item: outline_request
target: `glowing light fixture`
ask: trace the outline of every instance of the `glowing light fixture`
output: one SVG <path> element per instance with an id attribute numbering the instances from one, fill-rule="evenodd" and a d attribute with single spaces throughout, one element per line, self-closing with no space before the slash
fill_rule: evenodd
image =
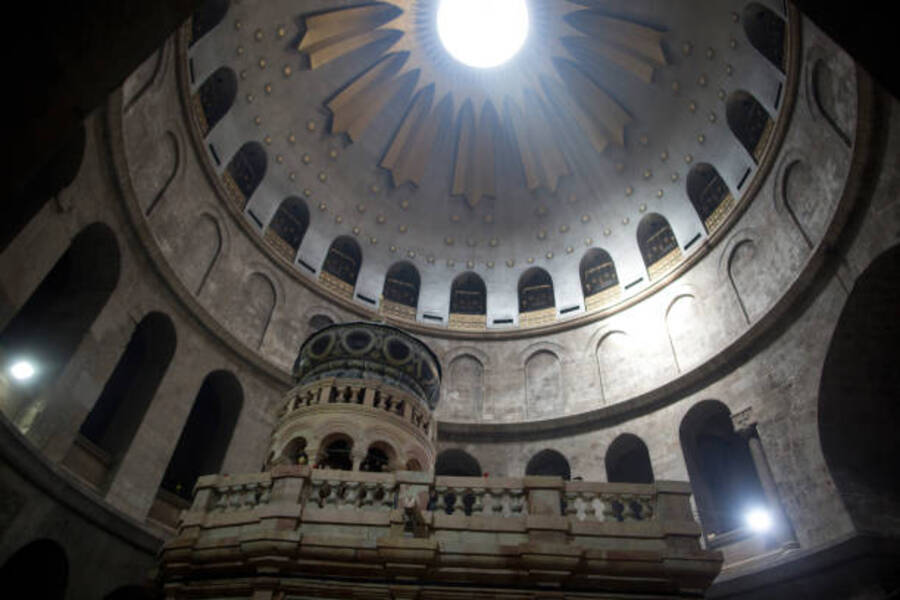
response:
<path id="1" fill-rule="evenodd" d="M 19 381 L 26 381 L 32 378 L 36 372 L 34 366 L 28 360 L 19 360 L 11 365 L 9 371 L 13 378 Z"/>
<path id="2" fill-rule="evenodd" d="M 772 527 L 773 524 L 771 515 L 767 510 L 760 508 L 753 508 L 746 513 L 745 517 L 745 521 L 749 529 L 758 533 L 763 533 L 769 531 Z"/>
<path id="3" fill-rule="evenodd" d="M 529 18 L 526 0 L 441 0 L 437 14 L 437 27 L 439 36 L 444 47 L 455 59 L 469 66 L 480 68 L 496 67 L 511 59 L 523 45 L 529 31 Z"/>

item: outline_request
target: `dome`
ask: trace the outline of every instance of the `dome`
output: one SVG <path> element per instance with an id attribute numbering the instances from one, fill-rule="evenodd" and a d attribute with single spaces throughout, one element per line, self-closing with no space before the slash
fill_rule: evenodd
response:
<path id="1" fill-rule="evenodd" d="M 432 596 L 579 594 L 630 597 L 793 598 L 801 588 L 816 598 L 887 597 L 897 586 L 897 377 L 900 293 L 898 170 L 900 107 L 880 64 L 859 51 L 859 30 L 876 46 L 893 38 L 876 30 L 872 11 L 798 0 L 496 0 L 527 9 L 526 31 L 461 9 L 474 44 L 512 34 L 505 56 L 477 62 L 442 37 L 437 19 L 446 0 L 164 0 L 119 11 L 76 5 L 57 11 L 35 3 L 17 69 L 9 196 L 0 235 L 0 588 L 55 597 L 138 598 L 151 570 L 175 596 L 281 597 Z"/>
<path id="2" fill-rule="evenodd" d="M 192 30 L 182 49 L 188 81 L 183 90 L 206 166 L 241 223 L 295 279 L 330 296 L 335 303 L 369 319 L 376 314 L 430 332 L 530 335 L 600 319 L 666 286 L 716 244 L 755 194 L 784 132 L 781 116 L 789 111 L 796 50 L 788 17 L 757 4 L 709 2 L 681 10 L 651 2 L 585 5 L 564 0 L 530 3 L 529 29 L 522 48 L 508 62 L 490 69 L 471 68 L 452 57 L 438 36 L 438 2 L 398 0 L 362 6 L 323 2 L 216 5 L 215 26 Z M 455 279 L 465 272 L 482 279 L 486 291 L 475 308 L 454 313 Z M 521 285 L 532 268 L 547 274 L 541 285 Z M 761 18 L 773 26 L 764 40 L 755 31 Z"/>

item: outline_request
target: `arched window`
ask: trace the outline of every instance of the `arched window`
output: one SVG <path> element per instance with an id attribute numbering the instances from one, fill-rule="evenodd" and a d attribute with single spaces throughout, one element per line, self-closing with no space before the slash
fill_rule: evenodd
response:
<path id="1" fill-rule="evenodd" d="M 138 429 L 174 354 L 176 343 L 176 332 L 170 318 L 163 313 L 153 312 L 144 317 L 138 325 L 94 406 L 81 425 L 79 439 L 66 458 L 67 466 L 101 489 L 106 485 L 105 476 L 127 451 Z"/>
<path id="2" fill-rule="evenodd" d="M 655 482 L 648 450 L 644 442 L 638 437 L 632 434 L 622 434 L 615 439 L 608 449 L 605 458 L 605 463 L 607 475 L 607 480 L 611 483 L 638 483 L 647 484 Z"/>
<path id="3" fill-rule="evenodd" d="M 219 473 L 243 404 L 243 392 L 241 384 L 231 372 L 219 370 L 207 375 L 200 388 L 163 477 L 162 488 L 185 499 L 190 499 L 197 479 L 202 475 Z"/>
<path id="4" fill-rule="evenodd" d="M 38 171 L 18 193 L 11 194 L 4 200 L 3 217 L 0 221 L 0 252 L 4 251 L 49 199 L 56 196 L 73 182 L 80 170 L 86 144 L 86 130 L 82 122 L 49 161 Z"/>
<path id="5" fill-rule="evenodd" d="M 674 234 L 667 220 L 654 212 L 645 216 L 641 221 L 637 230 L 637 238 L 642 257 L 651 280 L 655 279 L 667 272 L 680 261 L 681 252 Z"/>
<path id="6" fill-rule="evenodd" d="M 680 439 L 702 526 L 708 538 L 743 528 L 746 512 L 760 506 L 766 506 L 766 500 L 746 440 L 735 432 L 729 409 L 719 401 L 708 400 L 699 403 L 688 411 L 679 427 Z"/>
<path id="7" fill-rule="evenodd" d="M 229 0 L 205 0 L 193 15 L 191 26 L 191 44 L 193 44 L 209 32 L 223 20 L 227 12 L 229 4 Z"/>
<path id="8" fill-rule="evenodd" d="M 352 298 L 355 286 L 361 265 L 362 257 L 361 249 L 355 240 L 347 236 L 341 236 L 334 240 L 329 249 L 322 268 L 321 279 L 325 284 L 345 297 Z"/>
<path id="9" fill-rule="evenodd" d="M 463 329 L 469 328 L 476 329 L 485 327 L 486 303 L 486 286 L 481 277 L 471 271 L 459 275 L 454 279 L 451 286 L 450 309 L 450 326 Z"/>
<path id="10" fill-rule="evenodd" d="M 745 7 L 743 13 L 743 26 L 746 34 L 752 46 L 758 50 L 765 58 L 781 71 L 785 72 L 786 47 L 787 39 L 785 21 L 770 9 L 754 1 Z"/>
<path id="11" fill-rule="evenodd" d="M 34 365 L 35 375 L 29 380 L 13 387 L 7 400 L 8 414 L 14 422 L 20 409 L 24 409 L 28 399 L 35 396 L 52 383 L 69 361 L 110 297 L 118 282 L 120 267 L 119 251 L 114 233 L 106 224 L 96 223 L 85 227 L 72 241 L 69 247 L 56 263 L 27 301 L 0 334 L 0 343 L 5 359 L 12 362 L 26 360 Z"/>
<path id="12" fill-rule="evenodd" d="M 223 66 L 211 74 L 203 83 L 199 91 L 199 100 L 202 111 L 203 122 L 200 123 L 201 133 L 204 136 L 222 119 L 232 106 L 236 97 L 238 85 L 236 75 L 232 69 Z"/>
<path id="13" fill-rule="evenodd" d="M 309 210 L 304 200 L 297 197 L 288 197 L 281 202 L 268 226 L 265 237 L 275 248 L 278 253 L 292 263 L 301 244 L 310 222 Z"/>
<path id="14" fill-rule="evenodd" d="M 349 437 L 341 435 L 332 437 L 330 441 L 326 440 L 316 468 L 351 471 L 353 467 L 352 449 L 353 443 Z"/>
<path id="15" fill-rule="evenodd" d="M 257 142 L 247 142 L 241 147 L 228 164 L 224 177 L 227 188 L 233 201 L 242 211 L 265 175 L 267 167 L 267 155 L 262 145 Z"/>
<path id="16" fill-rule="evenodd" d="M 371 445 L 368 450 L 366 455 L 360 465 L 360 471 L 373 472 L 391 472 L 396 461 L 396 453 L 391 446 L 383 442 L 376 442 Z"/>
<path id="17" fill-rule="evenodd" d="M 61 600 L 65 599 L 68 580 L 69 563 L 64 549 L 55 541 L 48 539 L 38 539 L 24 546 L 7 559 L 0 570 L 0 587 L 7 598 L 31 598 L 45 600 Z"/>
<path id="18" fill-rule="evenodd" d="M 551 449 L 546 449 L 539 452 L 532 457 L 527 464 L 525 474 L 533 476 L 557 476 L 567 481 L 571 479 L 571 472 L 569 464 L 566 458 L 560 453 Z"/>
<path id="19" fill-rule="evenodd" d="M 703 222 L 708 232 L 714 231 L 723 221 L 734 205 L 734 200 L 727 185 L 718 172 L 712 165 L 705 163 L 699 163 L 694 166 L 688 174 L 686 182 L 687 194 L 700 218 Z"/>
<path id="20" fill-rule="evenodd" d="M 580 262 L 579 269 L 581 284 L 587 310 L 593 310 L 611 302 L 618 297 L 620 291 L 616 269 L 611 257 L 605 250 L 597 248 L 591 248 L 585 254 Z"/>
<path id="21" fill-rule="evenodd" d="M 435 476 L 444 476 L 481 477 L 483 472 L 480 465 L 477 460 L 465 451 L 458 449 L 448 449 L 438 454 L 435 466 Z"/>
<path id="22" fill-rule="evenodd" d="M 282 452 L 282 457 L 281 461 L 285 461 L 289 464 L 294 465 L 305 465 L 309 464 L 309 457 L 307 453 L 307 440 L 303 437 L 299 437 L 290 441 L 284 448 Z"/>
<path id="23" fill-rule="evenodd" d="M 382 307 L 385 312 L 402 318 L 415 319 L 416 309 L 418 303 L 420 286 L 420 276 L 418 271 L 411 263 L 405 262 L 395 264 L 388 270 L 383 287 L 383 302 Z"/>
<path id="24" fill-rule="evenodd" d="M 533 267 L 524 272 L 519 278 L 518 287 L 519 313 L 524 313 L 554 308 L 555 304 L 552 279 L 547 271 L 539 267 Z"/>
<path id="25" fill-rule="evenodd" d="M 764 149 L 774 127 L 774 122 L 770 117 L 768 113 L 754 97 L 743 91 L 738 91 L 731 94 L 726 104 L 726 117 L 730 129 L 744 147 L 753 157 L 756 162 L 760 160 Z"/>

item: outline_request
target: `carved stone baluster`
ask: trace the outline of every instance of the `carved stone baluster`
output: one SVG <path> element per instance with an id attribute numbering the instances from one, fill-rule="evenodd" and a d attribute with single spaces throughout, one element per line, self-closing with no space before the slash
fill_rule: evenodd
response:
<path id="1" fill-rule="evenodd" d="M 344 490 L 343 496 L 339 501 L 339 508 L 358 508 L 358 502 L 360 494 L 360 482 L 350 481 L 343 484 Z"/>

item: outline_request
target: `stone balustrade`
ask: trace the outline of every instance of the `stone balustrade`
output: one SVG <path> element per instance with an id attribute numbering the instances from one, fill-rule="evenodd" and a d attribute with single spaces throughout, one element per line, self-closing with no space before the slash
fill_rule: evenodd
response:
<path id="1" fill-rule="evenodd" d="M 178 533 L 162 550 L 162 572 L 173 597 L 179 597 L 179 580 L 196 587 L 199 576 L 212 576 L 227 564 L 233 583 L 219 581 L 216 585 L 245 590 L 255 585 L 242 577 L 280 577 L 286 594 L 317 595 L 322 591 L 311 582 L 318 577 L 360 577 L 375 586 L 402 579 L 405 585 L 433 584 L 554 587 L 585 591 L 600 589 L 661 594 L 667 597 L 692 597 L 709 585 L 721 566 L 721 554 L 700 549 L 700 529 L 691 516 L 689 484 L 663 481 L 647 485 L 564 481 L 554 477 L 484 478 L 435 476 L 429 472 L 398 471 L 389 473 L 319 470 L 304 466 L 280 466 L 260 474 L 200 477 L 191 509 L 183 512 Z"/>
<path id="2" fill-rule="evenodd" d="M 304 412 L 325 405 L 357 405 L 385 413 L 408 423 L 421 432 L 430 441 L 436 440 L 436 428 L 430 410 L 420 401 L 407 392 L 389 385 L 367 386 L 357 379 L 344 380 L 332 378 L 318 380 L 311 384 L 299 386 L 289 392 L 283 403 L 280 415 L 283 421 L 298 412 Z"/>

